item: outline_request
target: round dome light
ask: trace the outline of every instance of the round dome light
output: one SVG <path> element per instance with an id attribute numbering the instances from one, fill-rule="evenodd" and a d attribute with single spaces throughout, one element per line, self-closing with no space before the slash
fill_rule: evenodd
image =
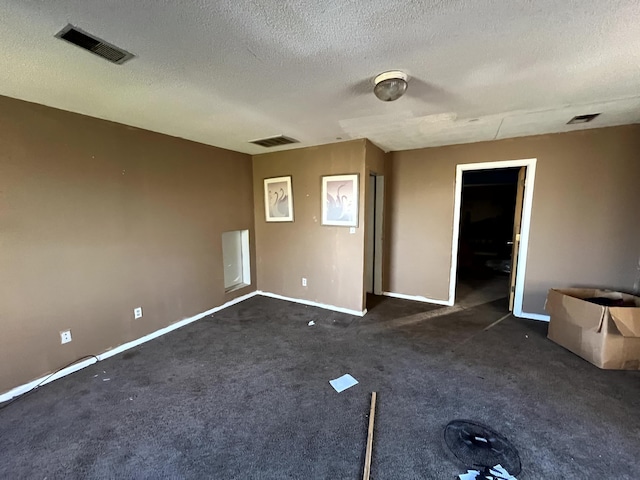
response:
<path id="1" fill-rule="evenodd" d="M 389 71 L 378 75 L 374 79 L 374 93 L 379 100 L 386 101 L 393 101 L 398 99 L 406 92 L 408 84 L 407 82 L 408 76 L 404 73 L 400 71 Z"/>

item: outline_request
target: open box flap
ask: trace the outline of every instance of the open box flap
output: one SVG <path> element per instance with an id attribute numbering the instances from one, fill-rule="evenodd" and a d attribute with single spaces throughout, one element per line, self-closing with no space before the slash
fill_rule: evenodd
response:
<path id="1" fill-rule="evenodd" d="M 640 337 L 640 308 L 626 307 L 610 307 L 609 312 L 617 328 L 624 337 Z"/>
<path id="2" fill-rule="evenodd" d="M 602 328 L 605 316 L 606 308 L 601 306 L 581 299 L 595 297 L 599 291 L 594 289 L 551 289 L 548 295 L 545 309 L 550 313 L 551 317 L 558 316 L 573 324 L 577 325 L 584 329 L 600 332 Z"/>

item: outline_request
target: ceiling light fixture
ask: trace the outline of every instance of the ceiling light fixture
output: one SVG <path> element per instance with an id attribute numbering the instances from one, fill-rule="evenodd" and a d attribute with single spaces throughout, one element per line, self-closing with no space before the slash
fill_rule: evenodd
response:
<path id="1" fill-rule="evenodd" d="M 393 101 L 398 99 L 406 92 L 408 84 L 408 75 L 400 71 L 389 71 L 380 74 L 374 78 L 374 93 L 379 100 L 386 101 Z"/>

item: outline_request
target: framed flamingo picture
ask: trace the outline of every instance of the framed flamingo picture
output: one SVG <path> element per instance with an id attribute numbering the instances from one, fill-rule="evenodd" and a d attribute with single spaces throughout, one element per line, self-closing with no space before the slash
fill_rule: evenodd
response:
<path id="1" fill-rule="evenodd" d="M 290 222 L 294 221 L 293 212 L 292 189 L 291 176 L 285 176 L 281 177 L 271 178 L 264 179 L 265 213 L 267 222 Z"/>
<path id="2" fill-rule="evenodd" d="M 322 225 L 358 227 L 358 174 L 349 174 L 345 175 L 322 176 Z"/>

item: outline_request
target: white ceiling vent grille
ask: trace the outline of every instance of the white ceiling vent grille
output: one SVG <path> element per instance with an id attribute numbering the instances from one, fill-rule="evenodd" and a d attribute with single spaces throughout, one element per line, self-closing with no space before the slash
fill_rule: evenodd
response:
<path id="1" fill-rule="evenodd" d="M 56 34 L 56 37 L 67 41 L 96 55 L 115 64 L 122 64 L 134 57 L 134 55 L 101 39 L 81 30 L 73 25 L 69 24 Z"/>
<path id="2" fill-rule="evenodd" d="M 579 115 L 572 118 L 567 124 L 574 124 L 587 123 L 592 121 L 600 115 L 600 113 L 595 113 L 593 114 Z"/>
<path id="3" fill-rule="evenodd" d="M 285 145 L 296 143 L 299 143 L 299 141 L 289 137 L 282 135 L 261 139 L 255 140 L 248 142 L 267 148 Z"/>

